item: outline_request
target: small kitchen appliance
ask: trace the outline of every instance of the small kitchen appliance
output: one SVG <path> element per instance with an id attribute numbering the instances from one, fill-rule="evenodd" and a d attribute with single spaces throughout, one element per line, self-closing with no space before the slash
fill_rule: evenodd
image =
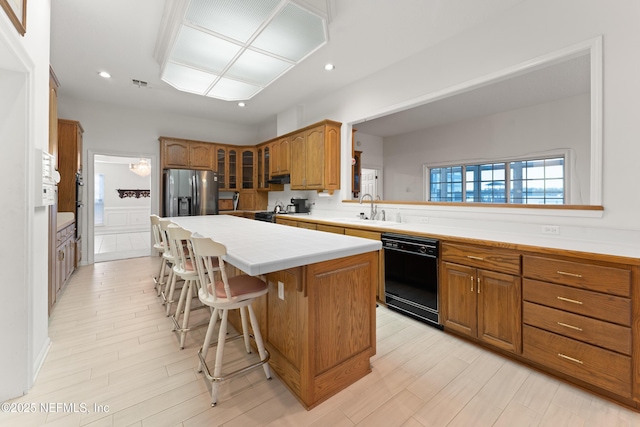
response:
<path id="1" fill-rule="evenodd" d="M 310 212 L 309 206 L 307 204 L 307 199 L 299 198 L 292 198 L 291 201 L 291 205 L 293 205 L 293 212 L 296 213 L 306 213 Z"/>

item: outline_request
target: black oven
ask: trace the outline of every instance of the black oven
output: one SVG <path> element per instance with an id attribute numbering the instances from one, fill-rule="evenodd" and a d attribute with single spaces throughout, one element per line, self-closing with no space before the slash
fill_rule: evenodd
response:
<path id="1" fill-rule="evenodd" d="M 382 242 L 384 250 L 385 268 L 385 299 L 388 307 L 439 328 L 443 329 L 439 316 L 438 289 L 438 265 L 439 241 L 434 239 L 390 233 L 382 233 Z"/>

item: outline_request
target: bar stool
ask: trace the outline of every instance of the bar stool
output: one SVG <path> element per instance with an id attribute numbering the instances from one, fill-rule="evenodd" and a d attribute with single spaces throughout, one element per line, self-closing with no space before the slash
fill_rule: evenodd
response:
<path id="1" fill-rule="evenodd" d="M 212 382 L 212 406 L 217 405 L 217 395 L 220 382 L 244 373 L 252 369 L 262 366 L 268 380 L 272 378 L 268 363 L 269 355 L 263 344 L 258 322 L 251 304 L 257 298 L 268 293 L 268 285 L 259 278 L 243 274 L 228 279 L 223 258 L 226 253 L 225 246 L 208 238 L 192 235 L 192 243 L 201 286 L 198 295 L 201 302 L 213 309 L 202 348 L 198 351 L 199 365 L 198 372 L 203 371 L 207 379 Z M 251 353 L 250 336 L 245 311 L 248 311 L 253 335 L 260 357 L 259 361 L 225 375 L 222 374 L 222 365 L 225 341 L 243 337 L 247 353 Z M 243 334 L 227 338 L 227 330 L 228 312 L 233 309 L 240 309 Z M 206 358 L 211 342 L 216 324 L 219 316 L 221 320 L 216 347 L 216 356 L 212 375 L 206 362 Z M 215 281 L 215 276 L 217 271 L 222 280 Z M 217 258 L 219 264 L 214 264 Z"/>
<path id="2" fill-rule="evenodd" d="M 152 235 L 154 240 L 153 249 L 163 254 L 165 249 L 164 243 L 161 236 L 160 223 L 160 217 L 154 214 L 153 213 L 150 217 Z M 159 271 L 157 276 L 153 278 L 155 284 L 155 288 L 159 295 L 161 287 L 164 283 L 166 272 L 167 263 L 167 259 L 162 255 L 162 260 Z"/>
<path id="3" fill-rule="evenodd" d="M 170 307 L 170 302 L 172 302 L 175 283 L 178 277 L 184 280 L 175 313 L 171 315 L 174 325 L 174 330 L 180 334 L 180 348 L 184 350 L 184 345 L 186 334 L 189 330 L 189 319 L 191 311 L 191 302 L 198 290 L 199 284 L 199 277 L 197 272 L 193 263 L 194 258 L 191 241 L 191 232 L 174 224 L 169 224 L 166 229 L 173 257 L 175 261 L 173 268 L 174 275 L 169 292 L 167 308 L 167 313 L 169 313 Z M 181 325 L 179 322 L 179 317 L 182 312 L 184 306 L 184 312 Z"/>
<path id="4" fill-rule="evenodd" d="M 157 290 L 158 294 L 163 300 L 163 304 L 166 304 L 167 300 L 167 289 L 172 281 L 174 276 L 173 269 L 173 265 L 175 264 L 175 260 L 171 251 L 170 244 L 167 233 L 167 229 L 168 225 L 173 223 L 169 219 L 163 218 L 159 218 L 159 225 L 160 235 L 164 251 L 162 255 L 164 261 L 166 261 L 166 267 L 169 267 L 168 275 L 165 281 L 160 282 Z"/>

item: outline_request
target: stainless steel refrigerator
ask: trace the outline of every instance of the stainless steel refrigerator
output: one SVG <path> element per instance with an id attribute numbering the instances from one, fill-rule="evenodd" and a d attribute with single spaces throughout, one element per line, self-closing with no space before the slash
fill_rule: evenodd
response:
<path id="1" fill-rule="evenodd" d="M 218 214 L 218 177 L 217 172 L 198 170 L 176 169 L 165 169 L 163 172 L 163 216 L 168 217 Z"/>

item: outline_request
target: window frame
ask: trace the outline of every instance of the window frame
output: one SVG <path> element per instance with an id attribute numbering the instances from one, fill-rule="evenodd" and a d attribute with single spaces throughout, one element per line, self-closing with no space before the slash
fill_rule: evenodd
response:
<path id="1" fill-rule="evenodd" d="M 431 202 L 431 169 L 440 168 L 456 167 L 463 166 L 462 174 L 463 178 L 462 187 L 462 201 L 440 201 L 436 203 L 462 203 L 472 205 L 483 203 L 492 204 L 507 204 L 513 206 L 563 206 L 570 205 L 572 201 L 571 192 L 571 177 L 573 173 L 573 165 L 572 150 L 568 149 L 562 149 L 536 153 L 529 153 L 517 156 L 487 159 L 470 159 L 453 162 L 436 162 L 423 164 L 424 201 Z M 542 160 L 560 158 L 561 156 L 564 160 L 564 202 L 561 204 L 541 204 L 511 203 L 510 188 L 510 167 L 505 167 L 505 198 L 506 202 L 479 202 L 466 200 L 466 167 L 492 164 Z"/>

